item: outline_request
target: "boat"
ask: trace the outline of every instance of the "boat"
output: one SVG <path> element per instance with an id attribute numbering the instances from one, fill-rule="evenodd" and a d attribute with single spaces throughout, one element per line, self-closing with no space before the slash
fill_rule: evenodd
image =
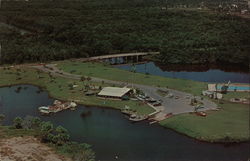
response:
<path id="1" fill-rule="evenodd" d="M 55 100 L 53 104 L 54 105 L 48 106 L 42 106 L 38 108 L 39 112 L 43 113 L 44 114 L 54 113 L 59 112 L 63 110 L 71 108 L 70 109 L 74 108 L 73 109 L 78 105 L 76 103 L 71 101 L 72 102 L 62 102 L 58 100 Z"/>
<path id="2" fill-rule="evenodd" d="M 132 114 L 129 119 L 130 121 L 137 122 L 145 120 L 149 117 L 145 116 L 141 116 L 134 114 Z"/>
<path id="3" fill-rule="evenodd" d="M 39 109 L 39 113 L 40 112 L 43 114 L 49 114 L 50 113 L 49 108 L 49 106 L 42 106 L 37 109 Z"/>

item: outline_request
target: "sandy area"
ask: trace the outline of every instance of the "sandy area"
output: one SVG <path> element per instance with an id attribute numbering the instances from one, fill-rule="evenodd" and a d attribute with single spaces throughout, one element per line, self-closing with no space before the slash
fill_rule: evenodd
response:
<path id="1" fill-rule="evenodd" d="M 0 161 L 71 161 L 71 159 L 61 156 L 57 154 L 49 147 L 44 144 L 40 143 L 36 138 L 32 137 L 17 137 L 9 139 L 4 139 L 0 140 Z"/>

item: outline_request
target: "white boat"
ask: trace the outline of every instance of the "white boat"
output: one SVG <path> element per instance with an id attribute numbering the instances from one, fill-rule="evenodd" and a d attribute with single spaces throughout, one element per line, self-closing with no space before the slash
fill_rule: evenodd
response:
<path id="1" fill-rule="evenodd" d="M 41 110 L 49 110 L 49 107 L 45 106 L 42 106 L 37 109 Z"/>
<path id="2" fill-rule="evenodd" d="M 49 114 L 50 113 L 49 109 L 50 108 L 46 106 L 42 106 L 38 108 L 40 110 L 38 111 L 44 114 Z"/>

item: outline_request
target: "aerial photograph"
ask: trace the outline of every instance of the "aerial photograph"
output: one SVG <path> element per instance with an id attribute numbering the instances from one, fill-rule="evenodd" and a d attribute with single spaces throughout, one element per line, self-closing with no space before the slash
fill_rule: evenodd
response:
<path id="1" fill-rule="evenodd" d="M 0 161 L 250 161 L 250 0 L 0 0 Z"/>

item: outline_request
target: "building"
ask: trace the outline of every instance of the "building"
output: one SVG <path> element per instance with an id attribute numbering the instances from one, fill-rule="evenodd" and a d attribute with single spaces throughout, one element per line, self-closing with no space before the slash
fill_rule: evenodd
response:
<path id="1" fill-rule="evenodd" d="M 109 98 L 121 99 L 128 98 L 129 94 L 130 95 L 132 91 L 133 90 L 129 88 L 111 87 L 104 87 L 98 94 L 98 96 L 102 97 Z"/>
<path id="2" fill-rule="evenodd" d="M 212 92 L 217 91 L 216 88 L 216 84 L 208 84 L 208 91 Z"/>

